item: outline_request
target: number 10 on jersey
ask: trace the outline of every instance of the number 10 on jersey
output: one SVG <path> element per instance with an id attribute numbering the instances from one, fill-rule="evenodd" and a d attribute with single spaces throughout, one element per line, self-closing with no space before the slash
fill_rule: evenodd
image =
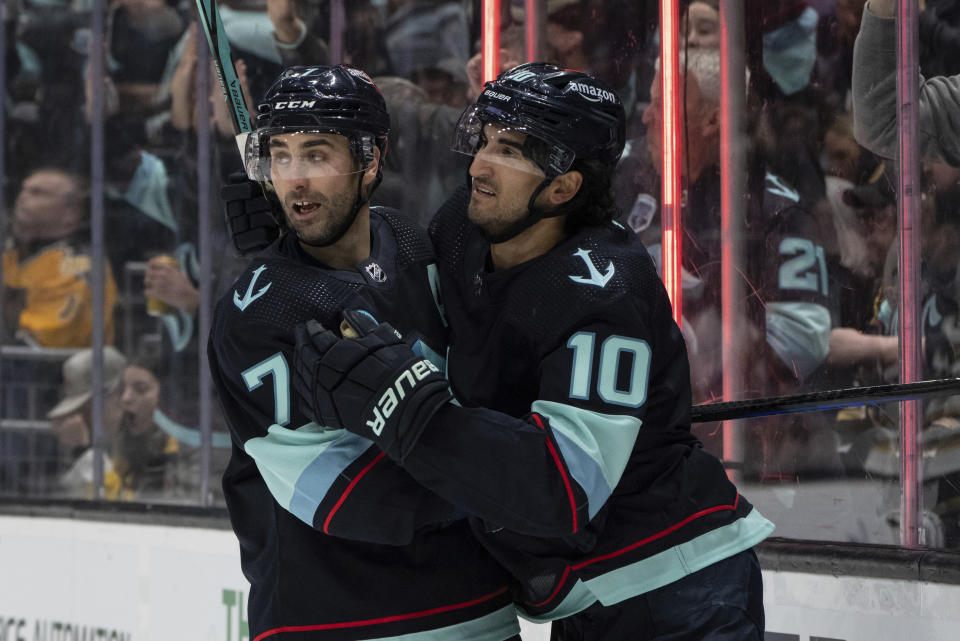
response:
<path id="1" fill-rule="evenodd" d="M 647 342 L 639 339 L 612 335 L 604 339 L 599 347 L 599 365 L 595 383 L 598 397 L 607 403 L 634 408 L 640 407 L 646 401 L 651 355 L 651 351 Z M 578 332 L 570 337 L 566 346 L 574 351 L 569 395 L 571 399 L 590 400 L 593 383 L 594 354 L 597 346 L 596 334 L 591 332 Z M 620 375 L 625 355 L 628 361 L 629 377 Z M 626 384 L 622 386 L 623 378 L 627 378 Z"/>

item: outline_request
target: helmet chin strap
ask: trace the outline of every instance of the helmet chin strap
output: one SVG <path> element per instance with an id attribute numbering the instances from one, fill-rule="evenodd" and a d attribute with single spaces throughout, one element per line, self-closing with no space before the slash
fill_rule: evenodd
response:
<path id="1" fill-rule="evenodd" d="M 492 244 L 497 244 L 509 241 L 543 219 L 564 215 L 562 208 L 549 212 L 535 206 L 535 202 L 540 194 L 552 181 L 553 177 L 545 177 L 533 191 L 528 201 L 527 210 L 527 215 L 511 224 L 506 228 L 497 233 L 492 233 L 480 228 L 481 234 Z"/>

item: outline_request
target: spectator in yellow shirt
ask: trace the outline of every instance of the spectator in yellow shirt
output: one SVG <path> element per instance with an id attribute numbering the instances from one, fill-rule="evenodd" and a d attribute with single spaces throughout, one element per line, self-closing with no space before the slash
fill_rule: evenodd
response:
<path id="1" fill-rule="evenodd" d="M 42 168 L 31 173 L 24 181 L 15 203 L 12 220 L 12 238 L 3 256 L 4 295 L 6 300 L 20 309 L 15 335 L 17 340 L 40 347 L 82 347 L 91 345 L 93 307 L 91 277 L 92 260 L 87 246 L 88 216 L 88 194 L 83 180 L 78 176 L 57 168 Z M 113 312 L 117 296 L 116 284 L 108 264 L 105 268 L 104 330 L 106 343 L 112 344 L 114 335 Z"/>

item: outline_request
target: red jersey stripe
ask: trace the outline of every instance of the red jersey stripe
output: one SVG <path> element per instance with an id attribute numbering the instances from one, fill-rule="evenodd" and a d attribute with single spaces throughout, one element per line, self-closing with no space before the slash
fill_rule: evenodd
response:
<path id="1" fill-rule="evenodd" d="M 567 492 L 572 514 L 572 532 L 578 532 L 578 524 L 576 504 L 571 485 L 558 454 L 555 449 L 551 440 L 547 436 L 546 440 L 548 448 L 561 474 Z M 545 432 L 545 427 L 539 415 L 535 413 L 531 415 L 536 424 Z"/>
<path id="2" fill-rule="evenodd" d="M 695 513 L 682 521 L 642 540 L 634 543 L 620 550 L 573 565 L 566 568 L 552 594 L 545 600 L 534 605 L 534 607 L 542 607 L 555 598 L 569 576 L 571 569 L 577 570 L 597 562 L 616 557 L 660 538 L 703 516 L 720 511 L 735 511 L 739 503 L 740 494 L 737 494 L 733 505 L 725 505 L 717 506 Z"/>
<path id="3" fill-rule="evenodd" d="M 361 471 L 348 486 L 326 517 L 323 527 L 323 532 L 329 535 L 328 527 L 333 517 L 345 501 L 347 497 L 356 485 L 365 474 L 385 456 L 385 452 L 380 452 L 378 456 Z"/>
<path id="4" fill-rule="evenodd" d="M 439 607 L 418 612 L 359 621 L 297 626 L 285 626 L 266 631 L 257 636 L 253 641 L 260 641 L 281 632 L 294 632 L 317 631 L 349 628 L 403 621 L 452 611 L 471 607 L 492 599 L 504 594 L 508 588 L 504 587 L 492 593 L 467 602 Z"/>

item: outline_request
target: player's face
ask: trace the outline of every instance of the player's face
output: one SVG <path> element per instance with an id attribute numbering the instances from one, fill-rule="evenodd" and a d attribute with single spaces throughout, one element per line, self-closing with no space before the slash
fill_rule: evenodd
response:
<path id="1" fill-rule="evenodd" d="M 510 228 L 513 224 L 527 215 L 529 198 L 545 176 L 543 171 L 534 163 L 523 155 L 522 150 L 526 134 L 492 124 L 485 124 L 483 140 L 468 171 L 472 179 L 471 198 L 468 210 L 468 219 L 482 229 L 491 237 L 495 237 Z"/>
<path id="2" fill-rule="evenodd" d="M 362 169 L 351 154 L 348 139 L 343 135 L 312 133 L 293 133 L 272 135 L 269 142 L 271 181 L 282 205 L 287 223 L 300 239 L 318 247 L 335 243 L 354 222 L 353 208 L 357 194 L 358 175 Z"/>

